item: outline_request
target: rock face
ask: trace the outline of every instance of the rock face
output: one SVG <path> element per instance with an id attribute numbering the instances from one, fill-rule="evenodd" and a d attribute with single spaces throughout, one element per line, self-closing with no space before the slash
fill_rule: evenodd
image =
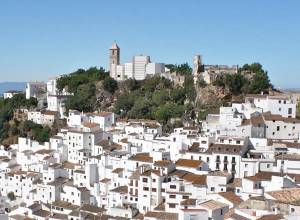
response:
<path id="1" fill-rule="evenodd" d="M 225 89 L 211 85 L 206 85 L 208 86 L 202 87 L 196 86 L 196 95 L 197 93 L 196 99 L 196 103 L 202 105 L 212 105 L 222 100 L 230 95 L 230 93 Z"/>
<path id="2" fill-rule="evenodd" d="M 112 110 L 113 106 L 112 105 L 114 102 L 114 96 L 110 93 L 104 90 L 102 83 L 103 82 L 98 82 L 96 85 L 96 97 L 95 110 L 102 111 L 108 111 Z"/>

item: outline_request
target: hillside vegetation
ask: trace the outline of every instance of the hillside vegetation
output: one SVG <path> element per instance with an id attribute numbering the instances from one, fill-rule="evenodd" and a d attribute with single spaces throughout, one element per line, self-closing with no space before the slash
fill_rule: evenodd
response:
<path id="1" fill-rule="evenodd" d="M 200 81 L 195 87 L 193 82 L 192 69 L 187 63 L 179 65 L 169 64 L 165 66 L 170 70 L 186 77 L 182 86 L 175 85 L 167 79 L 156 76 L 142 81 L 138 81 L 131 79 L 118 83 L 113 79 L 109 77 L 109 73 L 102 68 L 98 69 L 94 67 L 87 70 L 81 69 L 73 73 L 64 76 L 58 80 L 58 89 L 66 89 L 70 92 L 74 93 L 74 96 L 69 98 L 66 103 L 67 109 L 76 109 L 80 111 L 112 110 L 122 117 L 129 118 L 138 118 L 155 119 L 165 124 L 169 122 L 171 118 L 177 118 L 187 114 L 192 120 L 195 119 L 195 111 L 200 112 L 200 118 L 206 117 L 202 112 L 209 112 L 211 106 L 217 108 L 229 101 L 232 96 L 242 96 L 248 93 L 253 93 L 268 92 L 272 87 L 267 73 L 258 62 L 250 65 L 246 64 L 240 69 L 238 74 L 234 75 L 228 75 L 215 81 L 212 85 L 207 85 Z M 210 98 L 213 95 L 215 100 L 211 103 L 203 99 L 199 105 L 197 97 L 208 90 L 216 94 L 209 94 Z M 221 90 L 226 95 L 219 97 L 215 92 Z M 252 73 L 250 78 L 243 75 L 245 71 Z"/>
<path id="2" fill-rule="evenodd" d="M 217 111 L 220 106 L 229 104 L 233 97 L 237 96 L 242 98 L 246 93 L 253 93 L 268 92 L 272 87 L 267 73 L 259 63 L 249 64 L 245 64 L 236 75 L 228 75 L 215 81 L 212 85 L 206 85 L 206 83 L 201 81 L 194 85 L 192 73 L 192 68 L 186 63 L 178 65 L 169 64 L 165 66 L 172 71 L 185 77 L 182 86 L 176 85 L 167 79 L 157 76 L 141 81 L 130 79 L 119 83 L 109 77 L 109 73 L 102 68 L 93 67 L 86 70 L 80 69 L 72 73 L 64 75 L 57 81 L 57 88 L 61 91 L 64 89 L 75 95 L 67 98 L 66 103 L 67 110 L 74 109 L 85 112 L 102 111 L 113 111 L 122 118 L 147 119 L 155 119 L 163 124 L 165 131 L 169 131 L 172 127 L 182 125 L 182 120 L 170 120 L 173 119 L 182 119 L 190 121 L 203 120 L 208 113 Z M 37 105 L 37 100 L 33 98 L 26 100 L 24 94 L 19 94 L 10 99 L 6 99 L 0 98 L 0 143 L 5 144 L 16 143 L 17 136 L 29 137 L 40 142 L 48 141 L 50 136 L 56 133 L 59 127 L 57 122 L 52 128 L 35 124 L 29 121 L 25 121 L 21 122 L 13 119 L 13 113 L 15 109 L 22 108 L 35 108 Z M 243 73 L 251 72 L 250 76 Z"/>
<path id="3" fill-rule="evenodd" d="M 37 107 L 37 99 L 33 98 L 27 100 L 24 94 L 18 94 L 12 97 L 14 98 L 8 99 L 0 98 L 0 144 L 9 144 L 16 143 L 17 136 L 25 137 L 29 137 L 40 142 L 43 142 L 49 140 L 49 136 L 51 135 L 49 127 L 44 127 L 40 125 L 35 124 L 31 121 L 27 121 L 21 122 L 13 119 L 14 110 L 21 108 L 26 108 L 28 109 Z"/>

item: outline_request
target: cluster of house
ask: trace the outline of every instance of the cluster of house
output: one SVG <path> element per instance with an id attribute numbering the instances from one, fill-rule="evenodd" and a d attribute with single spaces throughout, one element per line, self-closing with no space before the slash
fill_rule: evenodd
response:
<path id="1" fill-rule="evenodd" d="M 64 219 L 73 220 L 94 219 L 197 220 L 207 219 L 212 220 L 228 220 L 300 219 L 300 143 L 299 138 L 300 122 L 296 117 L 296 105 L 287 95 L 281 95 L 248 95 L 243 103 L 233 103 L 231 107 L 221 107 L 219 114 L 209 114 L 201 125 L 175 128 L 171 133 L 166 134 L 162 132 L 162 127 L 158 122 L 150 120 L 119 120 L 112 112 L 83 113 L 72 109 L 66 117 L 67 125 L 47 142 L 39 143 L 28 138 L 19 137 L 18 144 L 0 147 L 0 217 L 12 220 L 27 219 L 49 220 Z M 51 111 L 58 113 L 57 108 L 38 112 L 28 112 L 28 116 L 37 123 L 48 124 Z M 52 89 L 56 81 L 51 81 L 47 86 L 47 97 L 51 100 L 59 98 Z"/>

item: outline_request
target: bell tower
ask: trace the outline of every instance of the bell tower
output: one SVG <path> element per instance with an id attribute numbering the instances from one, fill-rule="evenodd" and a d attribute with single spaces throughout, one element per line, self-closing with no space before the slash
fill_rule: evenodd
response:
<path id="1" fill-rule="evenodd" d="M 112 64 L 117 65 L 121 64 L 120 63 L 120 49 L 118 45 L 117 45 L 115 41 L 114 42 L 110 48 L 109 51 L 109 63 L 110 73 L 112 70 Z"/>

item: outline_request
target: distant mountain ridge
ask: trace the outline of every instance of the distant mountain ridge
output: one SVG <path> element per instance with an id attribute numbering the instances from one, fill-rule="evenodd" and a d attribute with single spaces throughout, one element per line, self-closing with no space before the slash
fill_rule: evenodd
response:
<path id="1" fill-rule="evenodd" d="M 26 87 L 26 82 L 0 82 L 0 95 L 3 95 L 3 93 L 10 90 L 25 91 Z"/>

